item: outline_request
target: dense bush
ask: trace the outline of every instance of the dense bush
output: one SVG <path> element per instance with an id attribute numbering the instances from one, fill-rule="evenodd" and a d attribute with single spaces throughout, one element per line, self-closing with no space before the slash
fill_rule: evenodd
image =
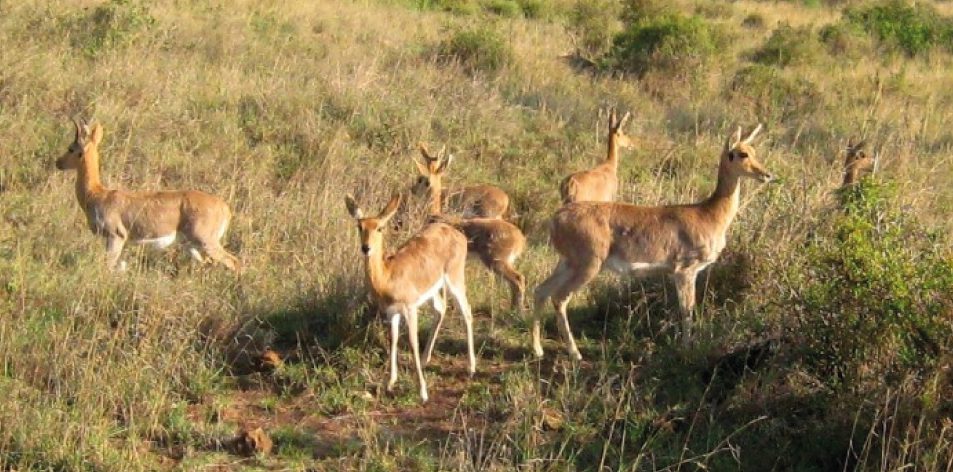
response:
<path id="1" fill-rule="evenodd" d="M 472 73 L 479 72 L 496 72 L 513 61 L 513 53 L 510 46 L 503 37 L 493 30 L 485 28 L 477 28 L 457 32 L 440 44 L 438 48 L 438 55 L 445 60 L 455 61 L 460 63 L 466 70 Z"/>
<path id="2" fill-rule="evenodd" d="M 953 260 L 941 249 L 936 236 L 927 232 L 895 204 L 895 190 L 893 186 L 864 181 L 843 191 L 841 195 L 844 213 L 836 217 L 828 229 L 815 236 L 806 249 L 805 275 L 795 288 L 797 295 L 793 300 L 799 321 L 792 335 L 800 340 L 806 365 L 823 378 L 831 379 L 832 385 L 858 385 L 871 380 L 884 381 L 899 380 L 901 373 L 928 369 L 940 354 L 949 348 L 953 324 Z"/>
<path id="3" fill-rule="evenodd" d="M 785 75 L 775 67 L 756 64 L 744 68 L 738 71 L 728 85 L 727 95 L 732 99 L 746 104 L 760 117 L 785 120 L 797 114 L 801 116 L 816 109 L 821 97 L 815 85 L 805 78 Z"/>
<path id="4" fill-rule="evenodd" d="M 876 4 L 850 8 L 845 11 L 845 22 L 860 27 L 888 47 L 899 49 L 911 56 L 920 55 L 938 46 L 948 49 L 953 48 L 953 20 L 942 16 L 931 6 L 922 2 L 914 4 L 901 0 L 887 0 Z"/>
<path id="5" fill-rule="evenodd" d="M 820 45 L 810 27 L 793 27 L 787 24 L 782 24 L 775 30 L 762 47 L 753 54 L 752 59 L 763 64 L 776 65 L 784 67 L 793 64 L 801 64 L 811 62 L 820 51 Z"/>
<path id="6" fill-rule="evenodd" d="M 689 17 L 676 14 L 667 14 L 659 16 L 642 18 L 629 26 L 614 38 L 613 46 L 605 57 L 605 65 L 610 68 L 643 74 L 652 69 L 681 72 L 705 62 L 716 52 L 721 42 L 721 38 L 715 29 L 699 17 Z"/>
<path id="7" fill-rule="evenodd" d="M 569 27 L 579 54 L 592 58 L 598 57 L 605 53 L 611 47 L 613 35 L 619 30 L 619 22 L 618 18 L 619 12 L 617 2 L 610 0 L 579 0 L 572 9 L 569 16 Z"/>
<path id="8" fill-rule="evenodd" d="M 101 51 L 124 46 L 130 43 L 138 34 L 154 25 L 157 21 L 151 15 L 148 8 L 140 2 L 132 0 L 111 0 L 96 7 L 90 12 L 79 15 L 69 21 L 69 28 L 72 32 L 71 36 L 73 46 L 79 48 L 89 55 L 95 55 Z"/>

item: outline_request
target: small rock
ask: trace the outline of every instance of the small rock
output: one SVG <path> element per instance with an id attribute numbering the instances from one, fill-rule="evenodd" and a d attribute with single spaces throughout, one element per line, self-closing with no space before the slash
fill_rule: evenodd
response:
<path id="1" fill-rule="evenodd" d="M 235 440 L 236 452 L 241 455 L 250 456 L 258 454 L 269 455 L 273 447 L 273 443 L 263 429 L 259 427 L 253 430 L 243 429 Z"/>

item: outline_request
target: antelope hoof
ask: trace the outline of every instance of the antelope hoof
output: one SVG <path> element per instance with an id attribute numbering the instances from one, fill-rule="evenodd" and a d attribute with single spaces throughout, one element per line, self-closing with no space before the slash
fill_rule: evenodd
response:
<path id="1" fill-rule="evenodd" d="M 544 353 L 543 348 L 539 345 L 535 345 L 533 349 L 534 354 L 537 359 L 542 359 L 544 355 Z"/>
<path id="2" fill-rule="evenodd" d="M 581 361 L 582 359 L 581 353 L 577 350 L 579 349 L 575 349 L 570 352 L 570 356 L 576 361 Z"/>
<path id="3" fill-rule="evenodd" d="M 427 390 L 423 387 L 420 391 L 421 400 L 422 404 L 427 402 L 429 398 Z"/>

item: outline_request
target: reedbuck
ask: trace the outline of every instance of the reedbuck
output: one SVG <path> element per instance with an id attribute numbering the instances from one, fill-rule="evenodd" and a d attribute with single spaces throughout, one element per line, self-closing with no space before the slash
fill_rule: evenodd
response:
<path id="1" fill-rule="evenodd" d="M 609 120 L 608 148 L 606 161 L 591 169 L 574 173 L 565 178 L 561 183 L 560 188 L 561 199 L 564 204 L 580 201 L 610 202 L 615 199 L 618 186 L 617 168 L 619 148 L 631 149 L 635 146 L 633 140 L 625 134 L 623 128 L 631 113 L 626 113 L 621 120 L 617 120 L 616 110 L 611 110 Z"/>
<path id="2" fill-rule="evenodd" d="M 534 353 L 542 357 L 539 314 L 547 299 L 551 298 L 560 318 L 558 325 L 567 342 L 570 355 L 578 359 L 582 359 L 570 330 L 566 308 L 572 295 L 592 280 L 600 271 L 608 269 L 620 273 L 634 272 L 642 274 L 657 273 L 670 275 L 676 285 L 682 317 L 682 335 L 684 343 L 689 340 L 695 297 L 695 285 L 697 274 L 716 260 L 726 243 L 726 232 L 739 208 L 740 181 L 742 177 L 754 178 L 764 182 L 771 181 L 771 175 L 756 159 L 751 143 L 762 126 L 758 126 L 742 141 L 740 126 L 734 141 L 726 141 L 721 155 L 716 188 L 709 198 L 694 204 L 651 207 L 620 203 L 580 202 L 567 205 L 557 211 L 551 222 L 551 243 L 560 256 L 559 263 L 551 275 L 536 289 L 532 333 Z"/>
<path id="3" fill-rule="evenodd" d="M 74 119 L 75 133 L 73 142 L 56 162 L 56 168 L 63 170 L 77 169 L 76 196 L 86 216 L 89 227 L 93 233 L 106 238 L 107 266 L 111 271 L 119 265 L 120 270 L 125 269 L 125 261 L 119 263 L 122 250 L 127 241 L 139 244 L 148 244 L 163 250 L 180 238 L 186 243 L 192 257 L 201 262 L 216 261 L 235 271 L 241 270 L 239 260 L 222 247 L 220 241 L 228 227 L 231 215 L 228 205 L 221 198 L 199 191 L 128 191 L 105 188 L 100 179 L 98 147 L 103 137 L 103 127 L 97 123 L 91 127 Z"/>
<path id="4" fill-rule="evenodd" d="M 431 299 L 439 317 L 426 350 L 426 363 L 430 359 L 438 331 L 447 307 L 443 292 L 444 287 L 448 288 L 466 324 L 470 374 L 475 373 L 476 363 L 473 342 L 472 315 L 466 295 L 465 279 L 466 237 L 452 226 L 437 222 L 428 224 L 392 254 L 385 256 L 383 231 L 398 209 L 401 196 L 395 195 L 377 217 L 365 217 L 352 196 L 348 195 L 345 203 L 351 216 L 357 220 L 362 252 L 365 259 L 365 274 L 371 295 L 389 318 L 391 327 L 390 373 L 387 389 L 391 391 L 397 379 L 397 346 L 401 316 L 405 319 L 419 383 L 422 401 L 428 401 L 428 392 L 421 365 L 418 337 L 418 308 Z"/>
<path id="5" fill-rule="evenodd" d="M 868 172 L 874 172 L 876 168 L 876 158 L 868 156 L 863 149 L 866 143 L 865 139 L 856 144 L 852 144 L 852 140 L 848 140 L 844 165 L 844 175 L 842 188 L 848 187 L 856 183 Z"/>
<path id="6" fill-rule="evenodd" d="M 442 214 L 441 196 L 442 178 L 454 156 L 450 155 L 443 158 L 443 152 L 434 157 L 430 154 L 424 144 L 420 142 L 419 149 L 425 162 L 413 159 L 420 173 L 417 186 L 426 188 L 429 201 L 429 214 L 455 227 L 464 233 L 468 241 L 468 254 L 477 256 L 485 267 L 504 278 L 511 287 L 511 306 L 513 310 L 521 311 L 524 305 L 525 277 L 512 266 L 524 249 L 526 242 L 525 237 L 519 228 L 513 224 L 498 218 L 459 218 L 447 217 Z"/>
<path id="7" fill-rule="evenodd" d="M 448 205 L 452 208 L 459 209 L 464 218 L 502 218 L 509 208 L 509 197 L 504 191 L 497 187 L 489 185 L 477 185 L 466 187 L 449 192 Z M 414 159 L 420 175 L 412 187 L 412 193 L 417 196 L 432 195 L 441 196 L 435 201 L 431 199 L 431 214 L 439 214 L 442 209 L 441 200 L 443 192 L 441 179 L 432 180 L 431 175 L 441 175 L 452 159 L 452 155 L 445 158 L 445 147 L 435 156 L 430 153 L 424 144 L 420 142 L 419 147 L 421 153 L 424 158 L 424 163 Z"/>

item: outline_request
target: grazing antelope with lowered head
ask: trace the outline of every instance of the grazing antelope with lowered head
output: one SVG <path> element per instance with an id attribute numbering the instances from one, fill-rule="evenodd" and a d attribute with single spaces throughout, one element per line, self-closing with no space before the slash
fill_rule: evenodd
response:
<path id="1" fill-rule="evenodd" d="M 502 218 L 509 208 L 509 196 L 501 189 L 491 185 L 482 184 L 466 187 L 450 192 L 448 206 L 461 210 L 462 218 Z M 419 143 L 419 148 L 425 162 L 414 160 L 420 174 L 412 187 L 412 193 L 418 197 L 426 195 L 439 195 L 437 200 L 430 199 L 430 214 L 438 214 L 442 213 L 442 181 L 438 179 L 432 179 L 431 175 L 441 175 L 452 158 L 452 154 L 445 159 L 445 147 L 435 156 L 431 154 L 423 143 Z"/>
<path id="2" fill-rule="evenodd" d="M 240 271 L 240 261 L 223 248 L 220 242 L 228 227 L 231 215 L 228 205 L 218 197 L 197 190 L 175 191 L 128 191 L 105 188 L 100 179 L 98 147 L 103 137 L 103 127 L 98 123 L 92 126 L 74 119 L 75 131 L 74 141 L 56 162 L 58 170 L 77 170 L 76 196 L 86 216 L 89 227 L 93 233 L 106 238 L 107 266 L 111 271 L 119 265 L 120 270 L 125 270 L 126 262 L 119 263 L 122 250 L 126 242 L 151 245 L 162 250 L 181 238 L 186 243 L 192 257 L 201 262 L 216 261 L 235 271 Z"/>
<path id="3" fill-rule="evenodd" d="M 848 140 L 844 165 L 844 175 L 842 188 L 848 187 L 858 182 L 866 173 L 875 171 L 877 162 L 876 158 L 868 156 L 863 149 L 867 140 L 863 140 L 853 145 L 852 140 Z"/>
<path id="4" fill-rule="evenodd" d="M 412 158 L 420 173 L 417 183 L 424 182 L 429 200 L 429 214 L 455 227 L 464 233 L 468 241 L 468 254 L 477 256 L 485 267 L 504 278 L 511 287 L 511 308 L 521 312 L 524 305 L 525 278 L 513 265 L 515 261 L 523 252 L 526 242 L 525 237 L 518 227 L 511 223 L 499 218 L 456 218 L 444 216 L 442 212 L 441 200 L 442 178 L 454 156 L 448 154 L 444 159 L 442 151 L 436 158 L 428 152 L 425 144 L 419 143 L 419 149 L 425 162 Z"/>
<path id="5" fill-rule="evenodd" d="M 405 319 L 419 383 L 421 400 L 426 402 L 428 398 L 427 386 L 423 374 L 420 357 L 418 337 L 418 308 L 430 300 L 440 316 L 427 347 L 426 358 L 429 362 L 440 325 L 447 310 L 442 288 L 447 288 L 464 318 L 467 335 L 470 374 L 475 373 L 476 363 L 473 341 L 472 316 L 466 294 L 465 279 L 466 237 L 450 225 L 438 222 L 428 224 L 392 254 L 385 256 L 383 231 L 398 209 L 401 196 L 395 195 L 377 217 L 366 217 L 351 195 L 346 195 L 346 205 L 350 214 L 357 222 L 365 264 L 365 275 L 372 296 L 389 318 L 391 328 L 390 373 L 387 390 L 391 391 L 397 379 L 397 347 L 401 316 Z"/>
<path id="6" fill-rule="evenodd" d="M 561 258 L 554 272 L 535 290 L 535 309 L 532 328 L 533 348 L 536 356 L 542 356 L 539 313 L 547 299 L 552 300 L 560 319 L 558 325 L 567 342 L 570 355 L 577 359 L 581 358 L 570 329 L 566 309 L 572 295 L 591 281 L 597 274 L 606 269 L 621 273 L 661 273 L 669 275 L 675 283 L 682 315 L 682 341 L 689 341 L 692 315 L 695 303 L 695 285 L 697 274 L 716 260 L 726 243 L 726 232 L 739 208 L 740 179 L 747 176 L 767 183 L 773 177 L 756 159 L 751 143 L 762 126 L 758 126 L 742 141 L 740 126 L 733 142 L 726 140 L 720 161 L 717 186 L 709 198 L 693 204 L 650 207 L 608 202 L 578 202 L 567 205 L 558 210 L 552 220 L 550 231 L 551 242 Z"/>
<path id="7" fill-rule="evenodd" d="M 609 122 L 608 145 L 607 157 L 604 162 L 591 169 L 574 173 L 565 178 L 561 183 L 560 188 L 561 199 L 564 204 L 580 201 L 588 201 L 609 202 L 614 200 L 618 189 L 618 180 L 617 173 L 620 148 L 631 149 L 635 146 L 632 139 L 623 132 L 623 127 L 631 114 L 627 112 L 621 120 L 617 120 L 616 110 L 610 112 Z"/>

